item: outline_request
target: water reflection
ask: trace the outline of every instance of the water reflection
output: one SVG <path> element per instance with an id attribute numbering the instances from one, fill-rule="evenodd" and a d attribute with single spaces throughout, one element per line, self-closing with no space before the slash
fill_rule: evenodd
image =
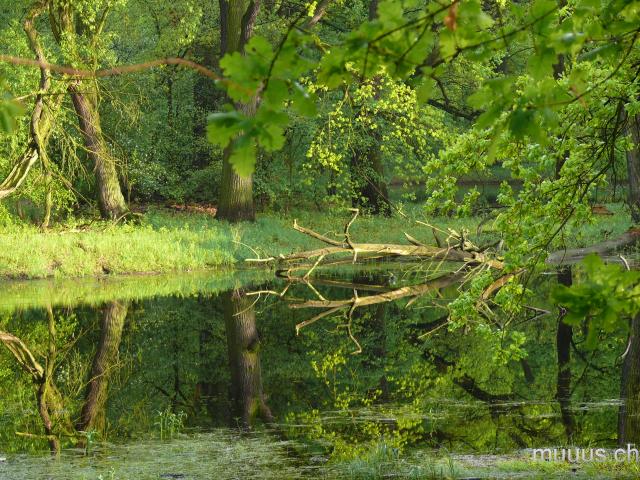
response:
<path id="1" fill-rule="evenodd" d="M 563 324 L 554 314 L 523 319 L 495 333 L 476 329 L 450 331 L 446 311 L 438 306 L 455 295 L 462 278 L 453 273 L 424 282 L 397 273 L 360 271 L 344 276 L 239 286 L 219 294 L 212 292 L 179 297 L 115 300 L 92 307 L 49 306 L 43 309 L 14 310 L 0 315 L 0 390 L 3 394 L 0 415 L 0 451 L 11 452 L 57 451 L 68 447 L 99 448 L 102 441 L 115 443 L 230 428 L 230 432 L 264 431 L 276 443 L 287 442 L 286 453 L 305 463 L 353 457 L 384 445 L 393 451 L 446 448 L 453 452 L 500 453 L 550 445 L 596 445 L 606 447 L 638 441 L 640 430 L 640 319 L 633 320 L 628 348 L 626 331 L 602 340 L 596 351 L 588 351 L 582 346 L 586 333 Z M 521 348 L 527 354 L 508 356 L 517 332 L 526 338 Z M 542 281 L 536 287 L 543 308 L 548 286 Z"/>
<path id="2" fill-rule="evenodd" d="M 245 428 L 251 427 L 256 419 L 260 419 L 266 422 L 273 422 L 273 416 L 267 405 L 263 389 L 260 359 L 260 340 L 256 324 L 255 301 L 247 297 L 242 289 L 235 289 L 223 294 L 224 314 L 231 379 L 231 397 L 233 405 L 234 414 Z"/>
<path id="3" fill-rule="evenodd" d="M 46 439 L 52 452 L 59 453 L 62 438 L 79 446 L 86 446 L 86 433 L 105 430 L 105 406 L 108 396 L 108 385 L 111 372 L 117 365 L 117 358 L 128 307 L 126 303 L 114 301 L 107 304 L 100 310 L 100 336 L 96 344 L 92 365 L 86 383 L 86 388 L 77 420 L 73 420 L 70 411 L 70 402 L 56 385 L 64 366 L 59 358 L 70 354 L 65 345 L 61 351 L 60 339 L 57 333 L 56 316 L 51 305 L 46 308 L 47 335 L 45 341 L 38 345 L 40 351 L 35 353 L 22 339 L 6 331 L 0 331 L 0 340 L 15 359 L 16 365 L 31 377 L 36 401 L 35 407 L 42 423 L 44 434 L 32 432 L 15 432 L 17 436 L 36 439 Z M 5 384 L 6 392 L 11 386 Z M 43 361 L 39 361 L 37 357 L 43 357 Z"/>
<path id="4" fill-rule="evenodd" d="M 93 360 L 82 409 L 78 420 L 75 425 L 77 431 L 88 432 L 96 430 L 105 431 L 105 407 L 108 396 L 108 387 L 109 379 L 113 369 L 117 368 L 118 354 L 128 308 L 127 303 L 115 301 L 107 304 L 102 309 L 100 325 L 100 335 Z"/>
<path id="5" fill-rule="evenodd" d="M 620 407 L 618 427 L 618 442 L 620 446 L 625 446 L 629 443 L 636 444 L 640 444 L 640 314 L 632 319 L 627 348 L 623 354 L 624 358 L 622 367 L 621 382 L 621 397 L 623 401 Z"/>

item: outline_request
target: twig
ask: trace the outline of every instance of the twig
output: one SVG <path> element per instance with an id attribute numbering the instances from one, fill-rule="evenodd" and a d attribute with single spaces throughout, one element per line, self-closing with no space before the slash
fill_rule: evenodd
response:
<path id="1" fill-rule="evenodd" d="M 345 241 L 353 251 L 353 264 L 357 263 L 357 251 L 354 247 L 354 245 L 351 240 L 349 229 L 359 215 L 359 209 L 355 208 L 349 210 L 355 213 L 350 220 L 345 226 L 344 233 Z"/>
<path id="2" fill-rule="evenodd" d="M 299 323 L 296 326 L 296 335 L 299 335 L 300 330 L 305 327 L 317 321 L 338 311 L 343 310 L 347 306 L 338 306 L 321 313 L 310 319 Z"/>
<path id="3" fill-rule="evenodd" d="M 307 280 L 313 271 L 320 263 L 325 257 L 325 255 L 320 255 L 314 264 L 307 272 L 303 277 L 304 280 Z"/>
<path id="4" fill-rule="evenodd" d="M 295 230 L 310 236 L 319 240 L 325 243 L 340 247 L 344 247 L 344 243 L 329 238 L 314 231 L 301 226 L 297 222 L 295 218 L 293 228 Z"/>

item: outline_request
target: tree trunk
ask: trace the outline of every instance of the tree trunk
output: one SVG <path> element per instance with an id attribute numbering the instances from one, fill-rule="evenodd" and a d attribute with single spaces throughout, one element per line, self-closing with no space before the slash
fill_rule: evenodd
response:
<path id="1" fill-rule="evenodd" d="M 40 158 L 46 155 L 46 150 L 53 124 L 55 115 L 59 110 L 63 99 L 61 95 L 48 96 L 51 85 L 49 69 L 44 68 L 40 69 L 41 76 L 38 90 L 30 123 L 30 135 L 26 149 L 6 178 L 0 184 L 0 199 L 7 197 L 16 191 L 25 180 L 30 170 Z M 28 39 L 30 48 L 39 62 L 46 63 L 47 59 L 34 26 L 35 19 L 46 10 L 46 2 L 35 4 L 26 16 L 23 27 Z M 49 99 L 45 106 L 45 98 Z"/>
<path id="2" fill-rule="evenodd" d="M 256 320 L 253 300 L 245 296 L 243 291 L 235 290 L 224 294 L 224 314 L 227 337 L 228 354 L 231 372 L 231 395 L 236 417 L 241 419 L 243 427 L 250 428 L 257 417 L 266 422 L 271 422 L 273 418 L 270 410 L 266 403 L 263 392 L 259 351 L 260 342 L 256 326 Z"/>
<path id="3" fill-rule="evenodd" d="M 85 400 L 80 417 L 76 425 L 78 431 L 89 431 L 104 428 L 105 406 L 106 402 L 109 376 L 117 361 L 119 347 L 128 307 L 126 303 L 114 301 L 108 304 L 103 311 L 101 323 L 101 336 L 93 362 L 90 379 L 86 392 Z"/>
<path id="4" fill-rule="evenodd" d="M 28 175 L 29 171 L 33 167 L 40 157 L 40 150 L 32 137 L 30 139 L 26 149 L 16 163 L 6 178 L 0 184 L 0 199 L 8 197 L 16 191 L 22 184 Z"/>
<path id="5" fill-rule="evenodd" d="M 631 149 L 626 152 L 627 160 L 627 167 L 629 188 L 628 195 L 628 202 L 630 207 L 632 218 L 635 223 L 640 223 L 640 113 L 633 116 L 627 116 L 627 129 L 630 135 L 633 145 Z"/>
<path id="6" fill-rule="evenodd" d="M 559 317 L 556 337 L 557 359 L 557 369 L 556 398 L 560 406 L 561 416 L 568 442 L 571 441 L 575 428 L 575 422 L 571 408 L 571 370 L 570 366 L 571 352 L 571 347 L 573 332 L 572 327 L 566 324 L 563 320 L 565 313 L 561 306 Z M 561 285 L 572 286 L 572 268 L 569 266 L 558 269 L 558 281 Z"/>
<path id="7" fill-rule="evenodd" d="M 87 153 L 93 165 L 98 193 L 98 204 L 102 217 L 106 219 L 118 219 L 128 211 L 117 174 L 115 158 L 109 153 L 108 147 L 103 135 L 98 108 L 98 95 L 97 84 L 89 85 L 89 81 L 71 80 L 67 88 L 72 100 Z M 65 54 L 65 60 L 70 63 L 86 63 L 94 65 L 99 61 L 95 53 L 86 55 L 87 51 L 81 52 L 78 48 L 82 36 L 94 46 L 102 31 L 109 8 L 108 4 L 101 13 L 102 20 L 93 32 L 89 32 L 86 25 L 77 18 L 82 14 L 77 8 L 76 2 L 50 2 L 49 16 L 51 28 L 54 38 Z"/>
<path id="8" fill-rule="evenodd" d="M 128 210 L 120 185 L 116 169 L 116 162 L 109 152 L 101 128 L 99 113 L 95 102 L 82 92 L 82 83 L 77 81 L 70 84 L 68 88 L 77 116 L 88 154 L 91 159 L 95 169 L 96 183 L 98 190 L 98 202 L 102 218 L 115 220 L 125 214 Z"/>
<path id="9" fill-rule="evenodd" d="M 371 214 L 389 216 L 391 212 L 391 207 L 388 197 L 388 190 L 384 176 L 384 167 L 380 147 L 381 141 L 378 131 L 373 129 L 366 132 L 372 143 L 361 151 L 356 150 L 352 157 L 352 172 L 354 183 L 356 187 L 356 195 L 352 202 L 352 207 L 367 209 Z M 368 16 L 370 22 L 378 17 L 378 0 L 370 0 Z M 379 90 L 375 95 L 376 99 L 380 96 Z M 372 80 L 375 88 L 376 79 Z"/>
<path id="10" fill-rule="evenodd" d="M 622 369 L 621 382 L 621 397 L 622 403 L 619 410 L 618 427 L 618 443 L 621 447 L 629 443 L 640 444 L 640 315 L 636 315 L 632 320 L 629 341 L 629 347 L 625 357 Z"/>
<path id="11" fill-rule="evenodd" d="M 222 181 L 220 192 L 220 197 L 218 209 L 216 216 L 220 219 L 232 222 L 247 221 L 255 221 L 255 211 L 253 197 L 253 176 L 244 177 L 237 174 L 229 161 L 229 159 L 233 152 L 233 147 L 231 144 L 224 149 L 223 156 Z"/>
<path id="12" fill-rule="evenodd" d="M 53 206 L 53 198 L 52 177 L 51 172 L 49 166 L 45 166 L 46 171 L 45 176 L 45 181 L 46 189 L 44 210 L 43 219 L 41 223 L 41 229 L 46 231 L 50 225 Z"/>
<path id="13" fill-rule="evenodd" d="M 219 206 L 217 216 L 220 219 L 234 222 L 255 220 L 255 213 L 253 201 L 253 176 L 242 177 L 237 174 L 229 161 L 233 151 L 233 145 L 231 144 L 224 149 L 223 159 L 222 184 L 220 190 Z M 251 37 L 260 6 L 260 0 L 220 0 L 221 55 L 236 52 L 243 52 L 246 44 Z M 260 99 L 256 98 L 247 105 L 238 105 L 237 108 L 242 109 L 246 115 L 254 115 Z"/>
<path id="14" fill-rule="evenodd" d="M 62 397 L 54 383 L 54 373 L 56 368 L 57 350 L 55 341 L 56 337 L 55 319 L 52 307 L 48 305 L 46 310 L 48 322 L 48 346 L 44 366 L 37 361 L 34 355 L 21 339 L 7 332 L 0 331 L 0 341 L 13 355 L 19 364 L 32 378 L 37 389 L 36 393 L 37 409 L 43 424 L 44 432 L 52 453 L 57 454 L 60 450 L 60 443 L 58 433 L 69 433 L 73 431 L 72 424 L 64 406 Z"/>
<path id="15" fill-rule="evenodd" d="M 362 152 L 355 152 L 352 158 L 353 179 L 357 189 L 356 196 L 351 203 L 353 207 L 368 210 L 371 214 L 389 216 L 391 213 L 391 207 L 388 197 L 388 190 L 384 176 L 384 168 L 381 157 L 380 146 L 377 135 L 373 132 L 368 132 L 374 139 L 374 145 L 367 148 Z"/>
<path id="16" fill-rule="evenodd" d="M 352 318 L 363 317 L 367 319 L 367 326 L 371 333 L 370 341 L 371 345 L 372 362 L 366 365 L 372 368 L 379 368 L 381 372 L 379 383 L 379 387 L 381 394 L 378 399 L 379 402 L 386 403 L 390 402 L 390 393 L 389 382 L 384 368 L 380 368 L 380 364 L 376 362 L 385 362 L 387 354 L 387 337 L 386 320 L 388 307 L 387 303 L 381 303 L 369 310 L 370 316 L 354 311 Z M 380 286 L 384 288 L 389 288 L 389 277 L 383 274 L 377 273 L 371 275 L 361 274 L 354 276 L 352 280 L 355 284 L 360 283 L 365 285 Z"/>
<path id="17" fill-rule="evenodd" d="M 55 415 L 59 415 L 63 409 L 61 400 L 56 401 L 57 396 L 53 380 L 56 362 L 57 352 L 55 343 L 56 333 L 55 317 L 52 306 L 48 304 L 47 309 L 47 314 L 49 335 L 48 342 L 48 350 L 45 365 L 46 367 L 37 394 L 38 404 L 38 408 L 49 444 L 52 453 L 58 454 L 60 450 L 60 442 L 58 437 L 54 433 L 54 429 L 55 425 L 51 417 L 52 410 Z"/>

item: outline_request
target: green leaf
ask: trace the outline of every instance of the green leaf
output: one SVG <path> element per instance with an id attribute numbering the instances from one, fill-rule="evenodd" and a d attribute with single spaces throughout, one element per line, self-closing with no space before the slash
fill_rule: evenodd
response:
<path id="1" fill-rule="evenodd" d="M 281 126 L 274 124 L 268 124 L 259 131 L 258 138 L 259 143 L 265 150 L 270 152 L 280 150 L 284 146 L 285 140 L 284 130 Z"/>
<path id="2" fill-rule="evenodd" d="M 11 100 L 4 100 L 0 97 L 0 130 L 8 133 L 12 133 L 16 125 L 16 119 L 24 113 L 23 107 L 18 103 Z"/>
<path id="3" fill-rule="evenodd" d="M 274 52 L 272 47 L 269 41 L 265 38 L 259 35 L 254 35 L 249 41 L 245 47 L 245 52 L 250 53 L 269 61 L 270 64 Z"/>
<path id="4" fill-rule="evenodd" d="M 550 22 L 550 20 L 554 20 L 554 15 L 548 13 L 558 9 L 558 2 L 555 0 L 535 0 L 532 5 L 530 10 L 530 14 L 532 19 L 536 19 L 545 18 L 546 22 Z M 541 21 L 536 22 L 537 28 L 541 28 Z"/>
<path id="5" fill-rule="evenodd" d="M 528 68 L 529 72 L 534 78 L 538 80 L 553 74 L 553 66 L 558 60 L 555 50 L 548 48 L 541 48 L 532 56 L 528 59 Z"/>
<path id="6" fill-rule="evenodd" d="M 238 175 L 242 177 L 248 177 L 255 171 L 256 155 L 256 147 L 253 138 L 247 135 L 244 135 L 233 141 L 232 151 L 229 160 L 229 161 Z"/>
<path id="7" fill-rule="evenodd" d="M 312 117 L 317 114 L 316 97 L 308 92 L 299 82 L 293 82 L 293 89 L 292 108 L 304 117 Z"/>
<path id="8" fill-rule="evenodd" d="M 499 118 L 503 111 L 503 106 L 498 103 L 492 105 L 483 112 L 478 118 L 475 123 L 476 127 L 481 129 L 489 127 L 491 125 Z"/>
<path id="9" fill-rule="evenodd" d="M 430 77 L 426 77 L 422 83 L 416 88 L 416 93 L 418 102 L 423 105 L 427 103 L 427 102 L 431 97 L 434 89 L 436 85 L 436 81 Z"/>
<path id="10" fill-rule="evenodd" d="M 455 32 L 448 29 L 443 29 L 439 41 L 441 56 L 446 59 L 453 57 L 458 48 L 456 42 Z"/>
<path id="11" fill-rule="evenodd" d="M 338 87 L 346 81 L 351 80 L 351 74 L 347 71 L 345 53 L 342 48 L 336 47 L 329 53 L 325 55 L 321 61 L 318 74 L 318 80 L 321 84 L 325 85 L 330 89 Z"/>
<path id="12" fill-rule="evenodd" d="M 264 92 L 263 97 L 264 102 L 268 104 L 276 107 L 281 105 L 288 98 L 289 90 L 287 83 L 283 80 L 274 78 L 270 78 L 267 90 Z"/>
<path id="13" fill-rule="evenodd" d="M 526 135 L 531 133 L 535 125 L 535 111 L 528 109 L 518 109 L 511 113 L 509 120 L 509 127 L 513 134 L 518 138 L 522 138 Z"/>
<path id="14" fill-rule="evenodd" d="M 210 142 L 224 148 L 230 143 L 231 139 L 243 130 L 247 125 L 247 118 L 237 111 L 233 110 L 234 111 L 213 113 L 208 116 L 207 121 L 207 137 Z"/>
<path id="15" fill-rule="evenodd" d="M 620 46 L 616 43 L 608 43 L 608 44 L 592 49 L 578 56 L 578 61 L 592 61 L 599 57 L 602 58 L 606 58 L 619 55 L 620 50 Z"/>
<path id="16" fill-rule="evenodd" d="M 485 85 L 477 90 L 467 98 L 467 104 L 471 107 L 478 109 L 484 108 L 491 103 L 493 99 L 493 95 L 491 89 Z"/>
<path id="17" fill-rule="evenodd" d="M 383 0 L 379 2 L 378 9 L 378 17 L 386 29 L 395 27 L 404 21 L 404 12 L 402 2 L 395 0 Z"/>

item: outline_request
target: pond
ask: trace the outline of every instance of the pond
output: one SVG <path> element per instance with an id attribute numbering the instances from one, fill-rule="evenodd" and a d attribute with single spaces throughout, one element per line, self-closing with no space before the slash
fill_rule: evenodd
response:
<path id="1" fill-rule="evenodd" d="M 640 348 L 622 331 L 602 339 L 594 350 L 584 346 L 585 332 L 565 326 L 547 300 L 553 280 L 535 279 L 536 305 L 496 329 L 451 328 L 444 306 L 457 296 L 463 278 L 454 274 L 435 276 L 415 265 L 319 271 L 313 279 L 289 281 L 259 270 L 228 274 L 5 283 L 0 301 L 0 479 L 409 478 L 494 478 L 637 477 L 636 461 L 616 463 L 609 458 L 619 443 L 635 442 L 640 430 L 637 406 L 620 400 L 636 384 L 630 380 Z M 533 448 L 601 448 L 609 459 L 605 462 L 532 460 Z"/>

